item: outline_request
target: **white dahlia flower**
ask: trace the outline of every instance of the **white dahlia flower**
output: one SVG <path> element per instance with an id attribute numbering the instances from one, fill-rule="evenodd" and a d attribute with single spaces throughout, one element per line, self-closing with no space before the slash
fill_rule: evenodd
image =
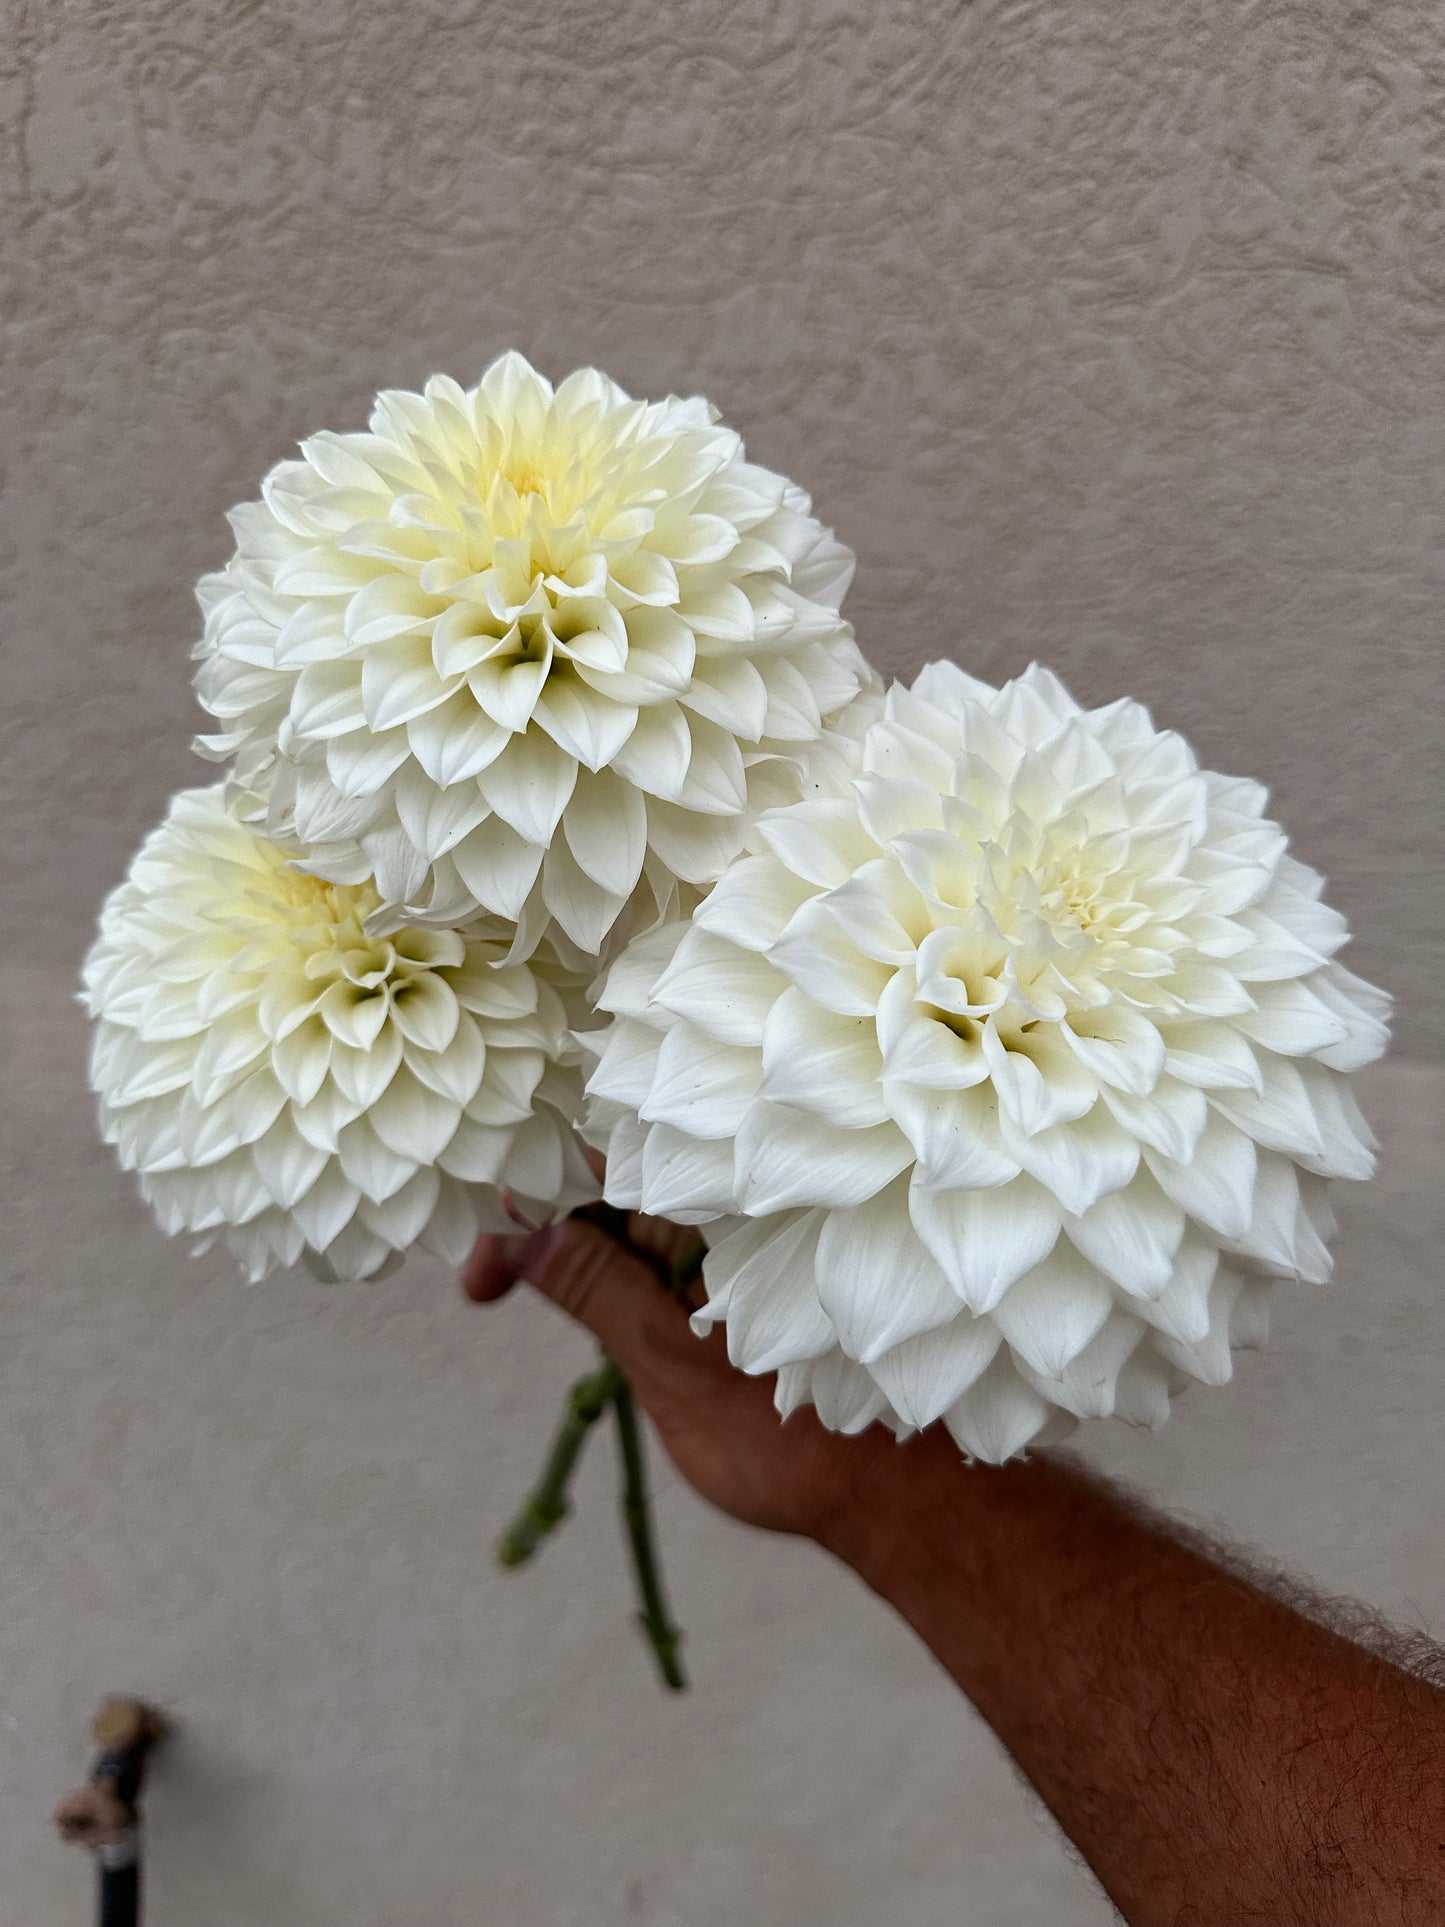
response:
<path id="1" fill-rule="evenodd" d="M 1085 1417 L 1110 1414 L 1157 1425 L 1184 1382 L 1228 1379 L 1233 1346 L 1263 1339 L 1270 1279 L 1327 1277 L 1325 1179 L 1369 1175 L 1372 1145 L 1347 1076 L 1385 1048 L 1388 999 L 1332 960 L 1347 930 L 1265 811 L 1263 788 L 1200 769 L 1186 743 L 1129 700 L 1086 712 L 1037 667 L 999 691 L 941 663 L 890 695 L 838 795 L 773 810 L 687 927 L 663 927 L 632 943 L 611 970 L 602 1004 L 617 1013 L 591 1079 L 593 1135 L 609 1148 L 607 1194 L 614 1203 L 713 1225 L 700 1327 L 725 1319 L 732 1358 L 748 1372 L 778 1372 L 781 1409 L 811 1400 L 828 1426 L 919 1428 L 941 1417 L 968 1454 L 997 1462 Z"/>
<path id="2" fill-rule="evenodd" d="M 540 1218 L 597 1194 L 572 1127 L 581 1102 L 580 1055 L 570 1033 L 569 978 L 541 948 L 529 964 L 502 963 L 510 933 L 402 928 L 383 938 L 364 933 L 377 898 L 369 886 L 332 885 L 296 870 L 283 849 L 230 818 L 219 786 L 180 793 L 102 910 L 99 934 L 85 961 L 83 1002 L 96 1021 L 90 1064 L 104 1133 L 168 1232 L 193 1234 L 201 1251 L 220 1238 L 253 1279 L 302 1258 L 324 1278 L 367 1278 L 390 1268 L 412 1243 L 459 1263 L 479 1230 L 505 1228 L 498 1187 L 507 1186 Z"/>
<path id="3" fill-rule="evenodd" d="M 236 555 L 198 589 L 206 618 L 195 687 L 219 729 L 197 743 L 205 755 L 233 761 L 239 808 L 269 834 L 303 843 L 309 868 L 338 881 L 374 881 L 390 917 L 458 925 L 479 909 L 521 922 L 520 950 L 552 919 L 581 950 L 596 954 L 641 879 L 657 907 L 670 903 L 674 882 L 710 884 L 741 845 L 746 814 L 799 793 L 795 777 L 826 722 L 869 676 L 839 610 L 854 559 L 811 515 L 808 496 L 783 478 L 744 461 L 742 443 L 702 398 L 637 402 L 596 370 L 578 370 L 555 389 L 514 352 L 496 360 L 473 391 L 436 376 L 421 393 L 381 393 L 367 433 L 314 435 L 265 479 L 261 500 L 233 511 Z"/>

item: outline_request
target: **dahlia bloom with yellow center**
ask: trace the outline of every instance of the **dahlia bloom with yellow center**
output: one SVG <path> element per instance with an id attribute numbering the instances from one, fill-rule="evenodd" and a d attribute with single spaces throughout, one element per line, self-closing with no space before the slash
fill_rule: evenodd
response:
<path id="1" fill-rule="evenodd" d="M 368 433 L 314 435 L 265 479 L 261 501 L 234 510 L 235 556 L 199 587 L 206 618 L 195 688 L 218 725 L 197 746 L 233 766 L 233 786 L 248 821 L 304 846 L 308 868 L 342 882 L 373 878 L 382 903 L 370 927 L 411 920 L 455 927 L 480 910 L 519 922 L 517 955 L 552 924 L 583 952 L 596 955 L 637 890 L 650 913 L 673 903 L 676 884 L 708 885 L 739 849 L 747 815 L 796 794 L 827 722 L 870 676 L 838 611 L 854 558 L 817 523 L 800 488 L 745 460 L 740 440 L 702 399 L 638 402 L 594 369 L 579 370 L 555 388 L 517 354 L 506 354 L 468 391 L 438 376 L 420 394 L 390 391 L 378 397 Z"/>
<path id="2" fill-rule="evenodd" d="M 284 849 L 233 820 L 219 786 L 180 793 L 102 910 L 99 934 L 84 963 L 84 1002 L 95 1021 L 90 1065 L 104 1132 L 169 1233 L 190 1233 L 202 1250 L 219 1238 L 253 1279 L 300 1258 L 327 1278 L 367 1278 L 390 1268 L 413 1242 L 456 1264 L 482 1229 L 504 1229 L 503 1186 L 540 1219 L 597 1195 L 572 1126 L 581 1104 L 580 1055 L 570 1027 L 586 1015 L 577 980 L 543 944 L 528 963 L 505 963 L 511 932 L 480 922 L 466 933 L 402 926 L 381 937 L 367 932 L 380 898 L 370 886 L 334 885 L 298 871 Z"/>
<path id="3" fill-rule="evenodd" d="M 750 1372 L 777 1372 L 781 1408 L 811 1401 L 829 1426 L 917 1428 L 942 1418 L 968 1453 L 997 1461 L 1090 1415 L 1159 1423 L 1182 1384 L 1228 1378 L 1232 1346 L 1262 1339 L 1270 1280 L 1328 1276 L 1326 1179 L 1368 1176 L 1373 1142 L 1350 1091 L 1349 1074 L 1384 1050 L 1389 1000 L 1335 960 L 1347 927 L 1320 899 L 1321 878 L 1290 856 L 1259 785 L 1201 770 L 1186 743 L 1128 700 L 1087 712 L 1039 668 L 996 690 L 941 662 L 891 692 L 836 793 L 771 811 L 690 922 L 639 936 L 612 966 L 600 1004 L 616 1014 L 591 1079 L 590 1135 L 607 1149 L 610 1202 L 710 1226 L 703 1327 L 725 1320 L 733 1360 Z"/>

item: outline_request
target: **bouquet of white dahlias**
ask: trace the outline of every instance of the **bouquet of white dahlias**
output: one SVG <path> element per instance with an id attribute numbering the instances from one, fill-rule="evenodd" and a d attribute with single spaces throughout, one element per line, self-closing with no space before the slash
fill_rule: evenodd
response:
<path id="1" fill-rule="evenodd" d="M 553 386 L 509 353 L 469 392 L 446 379 L 379 396 L 368 433 L 311 436 L 232 517 L 236 554 L 203 583 L 197 695 L 217 725 L 196 744 L 225 780 L 178 796 L 107 904 L 83 973 L 102 1129 L 167 1230 L 228 1248 L 253 1280 L 300 1259 L 326 1280 L 378 1277 L 414 1245 L 459 1263 L 478 1233 L 580 1210 L 657 1213 L 699 1228 L 674 1284 L 704 1283 L 698 1333 L 722 1321 L 736 1366 L 775 1376 L 781 1413 L 808 1404 L 833 1429 L 946 1427 L 967 1455 L 995 1463 L 1101 1415 L 1157 1426 L 1184 1385 L 1228 1379 L 1233 1347 L 1262 1342 L 1272 1280 L 1328 1276 L 1326 1179 L 1369 1175 L 1373 1146 L 1347 1077 L 1385 1048 L 1388 999 L 1334 961 L 1347 933 L 1250 783 L 1201 770 L 1187 745 L 1128 700 L 1085 711 L 1041 668 L 995 690 L 945 661 L 884 694 L 839 611 L 854 563 L 795 485 L 753 464 L 705 401 L 637 402 L 593 369 Z M 631 1390 L 608 1359 L 573 1392 L 543 1478 L 498 1549 L 518 1564 L 567 1513 L 567 1482 L 590 1425 L 611 1410 L 620 1424 L 642 1619 L 668 1684 L 684 1683 L 652 1546 Z"/>

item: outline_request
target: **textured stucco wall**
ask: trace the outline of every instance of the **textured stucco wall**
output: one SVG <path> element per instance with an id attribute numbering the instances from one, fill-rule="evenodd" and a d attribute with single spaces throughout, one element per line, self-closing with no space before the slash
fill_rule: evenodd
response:
<path id="1" fill-rule="evenodd" d="M 1441 826 L 1439 602 L 1445 582 L 1445 43 L 1433 4 L 999 3 L 476 5 L 15 0 L 0 35 L 5 294 L 3 852 L 9 876 L 6 1289 L 0 1323 L 0 1921 L 82 1919 L 86 1871 L 47 1839 L 43 1812 L 74 1769 L 90 1703 L 117 1683 L 157 1694 L 185 1723 L 155 1797 L 156 1927 L 613 1923 L 1102 1923 L 1108 1916 L 970 1718 L 899 1631 L 820 1557 L 748 1539 L 668 1488 L 665 1526 L 700 1689 L 683 1707 L 656 1698 L 630 1636 L 600 1464 L 588 1516 L 533 1576 L 501 1579 L 485 1544 L 547 1429 L 528 1379 L 558 1386 L 580 1349 L 535 1303 L 470 1316 L 425 1266 L 365 1295 L 283 1281 L 254 1294 L 162 1244 L 92 1141 L 71 983 L 95 904 L 190 763 L 190 582 L 226 550 L 222 512 L 307 430 L 360 423 L 371 391 L 445 368 L 465 380 L 510 342 L 556 373 L 593 359 L 637 391 L 706 389 L 764 459 L 797 475 L 862 558 L 852 614 L 879 666 L 901 672 L 940 652 L 1001 676 L 1042 655 L 1088 698 L 1138 693 L 1219 766 L 1258 774 L 1361 933 L 1355 961 L 1401 993 L 1400 1058 L 1372 1086 L 1389 1153 L 1382 1185 L 1348 1201 L 1341 1287 L 1287 1308 L 1276 1348 L 1230 1391 L 1186 1402 L 1164 1440 L 1103 1439 L 1096 1454 L 1342 1585 L 1428 1620 L 1445 1585 L 1438 1292 Z"/>

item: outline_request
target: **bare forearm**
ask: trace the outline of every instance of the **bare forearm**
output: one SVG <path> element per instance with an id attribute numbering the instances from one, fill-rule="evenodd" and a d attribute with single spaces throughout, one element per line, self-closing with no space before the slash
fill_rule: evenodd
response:
<path id="1" fill-rule="evenodd" d="M 1063 1462 L 1043 1459 L 1002 1469 L 964 1468 L 948 1441 L 926 1437 L 902 1448 L 881 1445 L 862 1502 L 840 1520 L 827 1542 L 910 1622 L 997 1732 L 1133 1927 L 1421 1927 L 1445 1919 L 1445 1694 L 1314 1623 L 1165 1531 Z"/>

